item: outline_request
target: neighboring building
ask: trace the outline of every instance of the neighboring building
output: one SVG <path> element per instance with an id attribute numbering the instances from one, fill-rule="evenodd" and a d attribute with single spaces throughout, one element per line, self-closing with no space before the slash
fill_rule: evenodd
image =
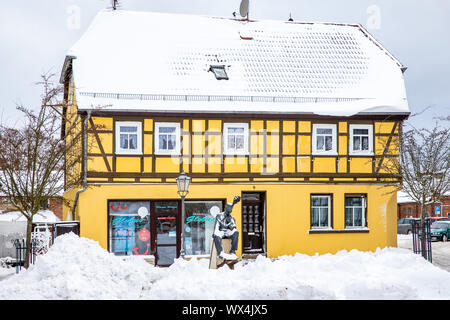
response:
<path id="1" fill-rule="evenodd" d="M 420 204 L 416 202 L 412 199 L 406 194 L 403 191 L 398 192 L 397 203 L 398 208 L 397 213 L 397 219 L 406 218 L 411 218 L 409 217 L 417 218 L 421 218 L 421 208 Z M 440 203 L 431 204 L 427 206 L 427 216 L 432 217 L 450 217 L 450 195 L 446 195 L 439 200 Z"/>
<path id="2" fill-rule="evenodd" d="M 396 224 L 397 198 L 393 184 L 398 183 L 398 176 L 387 173 L 381 165 L 397 157 L 397 138 L 403 122 L 409 114 L 403 76 L 406 68 L 360 25 L 266 21 L 251 21 L 183 15 L 120 11 L 100 11 L 84 35 L 67 54 L 61 77 L 66 89 L 68 107 L 64 110 L 71 124 L 76 123 L 81 134 L 87 135 L 87 143 L 81 144 L 87 153 L 86 164 L 66 171 L 66 181 L 86 174 L 87 186 L 67 190 L 64 196 L 72 204 L 64 209 L 63 216 L 80 220 L 81 235 L 98 241 L 100 245 L 117 254 L 154 254 L 158 265 L 169 265 L 180 252 L 181 234 L 181 203 L 175 180 L 183 169 L 192 180 L 186 200 L 186 216 L 185 243 L 187 256 L 209 256 L 211 236 L 214 224 L 207 212 L 216 205 L 220 210 L 238 194 L 243 199 L 233 210 L 240 236 L 238 255 L 260 253 L 272 257 L 299 252 L 311 255 L 336 252 L 343 249 L 374 250 L 378 247 L 396 246 Z"/>

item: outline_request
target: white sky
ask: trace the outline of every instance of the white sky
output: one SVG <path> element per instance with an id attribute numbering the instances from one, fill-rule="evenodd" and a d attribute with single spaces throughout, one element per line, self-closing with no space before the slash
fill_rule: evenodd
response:
<path id="1" fill-rule="evenodd" d="M 450 1 L 445 0 L 258 0 L 250 0 L 250 19 L 288 20 L 290 12 L 294 21 L 360 23 L 395 56 L 408 67 L 405 76 L 406 86 L 410 107 L 413 113 L 421 110 L 428 106 L 433 106 L 427 112 L 410 121 L 417 126 L 429 125 L 433 116 L 450 114 L 450 82 L 448 78 L 450 71 L 450 38 L 447 34 L 450 30 Z M 58 80 L 66 52 L 81 36 L 99 10 L 110 6 L 110 0 L 41 0 L 37 1 L 21 0 L 8 1 L 2 0 L 0 10 L 0 121 L 10 123 L 19 123 L 19 113 L 15 110 L 16 102 L 32 107 L 39 107 L 41 89 L 35 85 L 42 73 L 49 71 L 56 73 Z M 232 17 L 232 11 L 239 12 L 240 0 L 121 0 L 121 9 L 131 10 L 194 14 L 210 16 Z"/>

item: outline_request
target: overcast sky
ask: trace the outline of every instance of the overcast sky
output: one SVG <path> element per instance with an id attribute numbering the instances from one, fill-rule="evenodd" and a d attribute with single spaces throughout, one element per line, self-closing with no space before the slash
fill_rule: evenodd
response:
<path id="1" fill-rule="evenodd" d="M 410 108 L 413 113 L 421 110 L 428 106 L 433 106 L 427 112 L 411 121 L 415 126 L 428 125 L 434 116 L 446 116 L 450 114 L 450 35 L 450 1 L 445 0 L 250 0 L 250 19 L 288 20 L 290 13 L 295 21 L 353 23 L 360 23 L 395 56 L 409 69 L 405 72 L 406 87 Z M 39 106 L 41 90 L 34 84 L 39 80 L 42 73 L 52 71 L 59 77 L 66 51 L 80 38 L 99 10 L 110 7 L 110 0 L 43 0 L 35 1 L 25 0 L 1 1 L 0 11 L 0 121 L 11 123 L 20 121 L 19 114 L 15 109 L 17 102 L 32 107 Z M 193 14 L 211 16 L 232 17 L 232 11 L 239 12 L 240 0 L 120 0 L 121 9 L 130 10 Z"/>

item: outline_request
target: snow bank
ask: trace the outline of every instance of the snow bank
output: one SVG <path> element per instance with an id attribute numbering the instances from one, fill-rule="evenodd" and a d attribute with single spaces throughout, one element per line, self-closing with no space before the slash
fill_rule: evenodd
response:
<path id="1" fill-rule="evenodd" d="M 57 237 L 54 244 L 46 254 L 38 257 L 35 265 L 17 275 L 0 282 L 0 300 L 5 299 L 138 299 L 144 286 L 148 286 L 153 277 L 152 266 L 145 262 L 126 262 L 101 248 L 97 242 L 86 238 L 80 238 L 72 233 Z"/>
<path id="2" fill-rule="evenodd" d="M 208 270 L 208 260 L 197 260 L 185 261 L 178 258 L 170 268 L 156 268 L 140 259 L 129 259 L 125 260 L 113 255 L 100 247 L 97 242 L 70 234 L 66 234 L 57 238 L 54 244 L 46 255 L 38 257 L 37 264 L 29 269 L 0 282 L 0 299 L 226 299 L 440 299 L 450 299 L 450 273 L 432 265 L 419 256 L 406 249 L 392 248 L 379 249 L 375 252 L 341 251 L 334 255 L 329 254 L 312 256 L 297 254 L 293 256 L 282 256 L 277 259 L 259 257 L 253 261 L 237 263 L 234 272 L 225 267 L 215 270 Z"/>

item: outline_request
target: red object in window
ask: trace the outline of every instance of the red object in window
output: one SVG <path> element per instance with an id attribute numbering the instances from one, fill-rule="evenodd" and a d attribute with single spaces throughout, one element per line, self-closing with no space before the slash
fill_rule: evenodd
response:
<path id="1" fill-rule="evenodd" d="M 158 217 L 157 220 L 172 220 L 176 219 L 176 217 Z"/>
<path id="2" fill-rule="evenodd" d="M 149 240 L 150 238 L 150 234 L 149 229 L 148 231 L 145 227 L 139 231 L 138 236 L 141 241 L 145 242 Z"/>
<path id="3" fill-rule="evenodd" d="M 139 253 L 138 250 L 139 248 L 138 247 L 132 248 L 132 249 L 135 254 L 136 255 L 147 255 L 148 253 L 150 244 L 148 242 L 147 245 L 147 250 L 142 254 Z"/>

